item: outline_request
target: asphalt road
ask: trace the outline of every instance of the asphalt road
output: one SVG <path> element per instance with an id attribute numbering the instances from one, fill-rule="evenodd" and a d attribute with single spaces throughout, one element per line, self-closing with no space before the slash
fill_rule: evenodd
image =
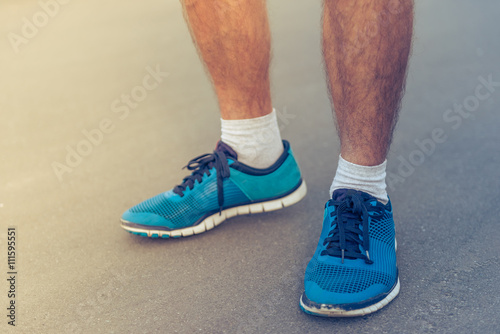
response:
<path id="1" fill-rule="evenodd" d="M 178 184 L 186 172 L 180 168 L 193 157 L 212 150 L 220 133 L 216 100 L 185 26 L 178 0 L 119 1 L 75 0 L 55 6 L 53 1 L 3 0 L 0 4 L 0 151 L 0 333 L 500 333 L 500 230 L 498 226 L 500 175 L 500 48 L 499 1 L 425 0 L 417 1 L 415 37 L 405 100 L 389 158 L 390 195 L 395 208 L 401 288 L 400 296 L 377 314 L 354 319 L 323 319 L 302 314 L 297 303 L 302 290 L 304 270 L 319 237 L 323 207 L 336 166 L 339 147 L 330 112 L 320 53 L 320 2 L 269 0 L 273 40 L 272 91 L 284 138 L 290 140 L 310 190 L 303 202 L 278 212 L 234 218 L 206 234 L 179 240 L 151 240 L 128 234 L 119 227 L 119 217 L 128 207 Z M 16 328 L 8 325 L 9 290 L 6 243 L 8 226 L 16 226 Z"/>

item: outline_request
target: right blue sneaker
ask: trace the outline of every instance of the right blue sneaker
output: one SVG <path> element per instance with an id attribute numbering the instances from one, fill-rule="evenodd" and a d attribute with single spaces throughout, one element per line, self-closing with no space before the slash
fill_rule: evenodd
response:
<path id="1" fill-rule="evenodd" d="M 319 242 L 315 253 L 307 267 L 304 280 L 305 290 L 300 299 L 300 306 L 307 314 L 329 317 L 348 317 L 365 315 L 376 311 L 385 306 L 397 296 L 400 288 L 396 258 L 395 230 L 391 202 L 385 205 L 367 193 L 349 189 L 339 189 L 334 192 L 332 198 L 325 204 L 323 227 Z"/>
<path id="2" fill-rule="evenodd" d="M 162 193 L 139 204 L 126 211 L 122 216 L 121 225 L 125 230 L 138 235 L 156 238 L 183 237 L 204 232 L 218 225 L 228 218 L 240 215 L 257 213 L 277 210 L 294 204 L 300 201 L 306 194 L 306 186 L 289 145 L 288 141 L 283 141 L 284 152 L 272 166 L 264 169 L 257 169 L 244 164 L 237 160 L 237 153 L 228 145 L 219 141 L 214 153 L 202 155 L 190 161 L 186 167 L 193 173 L 186 177 L 181 184 L 166 192 Z"/>

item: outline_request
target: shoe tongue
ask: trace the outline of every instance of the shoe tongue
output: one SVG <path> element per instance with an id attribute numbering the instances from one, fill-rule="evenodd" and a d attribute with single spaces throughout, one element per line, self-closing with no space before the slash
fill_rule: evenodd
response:
<path id="1" fill-rule="evenodd" d="M 338 189 L 334 191 L 332 195 L 332 199 L 336 201 L 343 201 L 348 195 L 352 195 L 356 194 L 362 198 L 364 199 L 368 198 L 372 198 L 375 199 L 374 197 L 369 194 L 358 190 L 350 189 Z"/>
<path id="2" fill-rule="evenodd" d="M 220 151 L 226 154 L 226 156 L 228 156 L 234 159 L 235 160 L 237 160 L 238 155 L 237 154 L 229 145 L 219 140 L 217 143 L 215 150 L 218 151 Z"/>
<path id="3" fill-rule="evenodd" d="M 346 195 L 351 195 L 357 193 L 359 193 L 360 192 L 352 189 L 338 189 L 334 191 L 332 195 L 332 199 L 336 201 L 342 201 L 348 196 Z"/>

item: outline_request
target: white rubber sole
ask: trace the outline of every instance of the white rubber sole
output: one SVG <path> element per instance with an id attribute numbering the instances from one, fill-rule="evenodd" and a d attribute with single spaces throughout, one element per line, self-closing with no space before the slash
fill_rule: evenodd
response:
<path id="1" fill-rule="evenodd" d="M 205 232 L 219 225 L 227 219 L 235 216 L 274 211 L 290 206 L 298 202 L 304 198 L 307 192 L 306 182 L 302 181 L 301 185 L 293 192 L 281 198 L 264 202 L 249 204 L 235 207 L 223 210 L 220 214 L 216 213 L 206 218 L 199 224 L 192 227 L 188 227 L 172 231 L 145 229 L 127 226 L 122 224 L 122 228 L 132 233 L 144 236 L 153 237 L 172 238 L 185 237 Z M 131 223 L 129 222 L 122 219 L 122 223 Z"/>
<path id="2" fill-rule="evenodd" d="M 322 304 L 321 303 L 320 308 L 310 307 L 304 304 L 303 299 L 304 293 L 300 299 L 300 306 L 306 313 L 319 316 L 330 317 L 350 317 L 363 316 L 375 312 L 379 310 L 385 306 L 390 302 L 399 294 L 400 288 L 400 282 L 398 277 L 397 285 L 394 288 L 385 298 L 378 302 L 374 304 L 364 308 L 353 310 L 346 310 L 332 307 L 332 305 Z"/>

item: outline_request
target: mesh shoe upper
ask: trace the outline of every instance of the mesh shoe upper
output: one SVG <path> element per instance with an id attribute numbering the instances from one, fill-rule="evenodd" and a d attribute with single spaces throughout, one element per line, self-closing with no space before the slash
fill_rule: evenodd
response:
<path id="1" fill-rule="evenodd" d="M 395 235 L 391 204 L 384 205 L 371 196 L 362 192 L 342 189 L 335 192 L 332 199 L 326 204 L 325 208 L 323 228 L 317 249 L 312 259 L 308 264 L 305 275 L 305 293 L 310 300 L 317 303 L 335 305 L 360 303 L 376 296 L 390 291 L 396 282 L 398 274 L 396 265 L 395 242 Z M 366 216 L 363 220 L 363 210 Z"/>
<path id="2" fill-rule="evenodd" d="M 129 212 L 133 214 L 142 214 L 144 218 L 158 216 L 164 219 L 157 219 L 156 225 L 154 219 L 139 221 L 143 224 L 163 226 L 173 229 L 180 228 L 193 225 L 206 215 L 216 213 L 219 209 L 216 182 L 211 180 L 215 177 L 215 171 L 212 170 L 213 174 L 210 176 L 205 175 L 202 182 L 196 185 L 195 190 L 186 190 L 183 197 L 175 193 L 171 190 L 151 198 L 131 208 Z M 246 195 L 230 180 L 227 179 L 223 181 L 224 201 L 225 207 L 229 207 L 238 203 L 244 203 L 249 201 Z"/>

